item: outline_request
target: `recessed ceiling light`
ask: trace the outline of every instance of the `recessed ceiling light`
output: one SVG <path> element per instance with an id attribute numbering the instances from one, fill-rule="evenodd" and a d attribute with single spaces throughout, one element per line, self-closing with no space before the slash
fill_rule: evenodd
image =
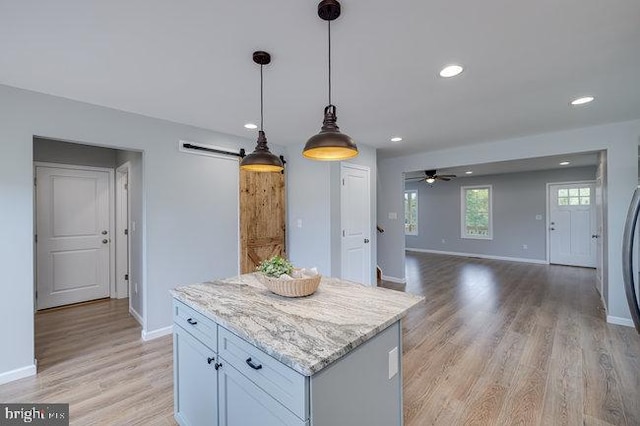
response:
<path id="1" fill-rule="evenodd" d="M 390 140 L 393 142 L 399 142 L 403 140 L 403 138 L 401 137 L 392 137 Z"/>
<path id="2" fill-rule="evenodd" d="M 247 123 L 243 126 L 247 129 L 252 130 L 257 129 L 258 126 L 256 124 L 252 123 Z"/>
<path id="3" fill-rule="evenodd" d="M 586 96 L 584 97 L 580 97 L 575 99 L 570 102 L 571 105 L 576 106 L 583 105 L 591 102 L 595 99 L 594 98 L 593 96 Z"/>
<path id="4" fill-rule="evenodd" d="M 466 171 L 465 174 L 469 175 L 473 173 L 473 171 Z"/>
<path id="5" fill-rule="evenodd" d="M 568 165 L 571 163 L 568 161 L 562 161 L 564 162 L 560 162 L 559 165 L 564 166 Z"/>
<path id="6" fill-rule="evenodd" d="M 463 71 L 463 67 L 459 65 L 446 65 L 439 73 L 439 75 L 444 78 L 448 78 L 453 77 L 458 75 Z"/>

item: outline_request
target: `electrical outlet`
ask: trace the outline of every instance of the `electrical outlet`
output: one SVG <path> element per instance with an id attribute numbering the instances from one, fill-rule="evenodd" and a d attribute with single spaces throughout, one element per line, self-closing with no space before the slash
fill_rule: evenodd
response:
<path id="1" fill-rule="evenodd" d="M 303 224 L 302 219 L 298 218 L 296 222 L 297 228 L 302 228 L 303 226 Z"/>
<path id="2" fill-rule="evenodd" d="M 134 284 L 134 293 L 137 294 L 138 294 L 138 284 L 136 281 Z"/>
<path id="3" fill-rule="evenodd" d="M 388 362 L 388 372 L 389 370 L 388 378 L 391 379 L 396 375 L 397 375 L 399 370 L 399 366 L 398 347 L 395 347 L 389 352 L 388 357 L 389 355 Z"/>
<path id="4" fill-rule="evenodd" d="M 443 239 L 441 240 L 442 244 L 446 244 L 446 239 Z"/>
<path id="5" fill-rule="evenodd" d="M 523 250 L 527 250 L 528 249 L 528 245 L 527 244 L 523 244 L 522 247 Z"/>
<path id="6" fill-rule="evenodd" d="M 539 221 L 543 219 L 541 218 L 544 217 L 540 214 L 537 214 L 535 217 L 535 219 Z"/>
<path id="7" fill-rule="evenodd" d="M 388 214 L 388 218 L 391 220 L 397 220 L 398 217 L 396 212 L 391 212 L 389 213 Z"/>

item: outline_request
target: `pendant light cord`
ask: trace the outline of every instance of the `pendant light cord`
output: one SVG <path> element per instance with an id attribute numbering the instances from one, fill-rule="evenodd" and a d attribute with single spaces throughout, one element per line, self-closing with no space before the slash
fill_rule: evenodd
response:
<path id="1" fill-rule="evenodd" d="M 331 90 L 331 20 L 328 20 L 328 75 L 328 93 L 329 105 L 332 105 Z"/>
<path id="2" fill-rule="evenodd" d="M 260 126 L 260 130 L 263 131 L 263 103 L 263 66 L 261 63 L 260 68 L 260 83 L 261 81 L 260 90 L 261 93 L 260 102 L 261 115 L 260 120 L 261 118 Z"/>

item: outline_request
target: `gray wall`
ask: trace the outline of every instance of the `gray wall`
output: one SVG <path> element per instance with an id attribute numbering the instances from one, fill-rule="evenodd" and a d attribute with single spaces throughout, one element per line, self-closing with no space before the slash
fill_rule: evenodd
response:
<path id="1" fill-rule="evenodd" d="M 131 290 L 129 294 L 131 308 L 137 313 L 139 317 L 144 318 L 144 307 L 142 302 L 144 298 L 143 273 L 143 238 L 142 229 L 144 229 L 143 195 L 143 164 L 142 153 L 138 152 L 118 150 L 116 157 L 116 168 L 127 162 L 130 164 L 129 181 L 130 214 L 129 221 L 130 255 L 129 274 Z M 134 290 L 137 286 L 137 292 Z"/>
<path id="2" fill-rule="evenodd" d="M 438 181 L 431 187 L 423 182 L 407 182 L 406 189 L 418 189 L 418 236 L 406 236 L 406 248 L 411 248 L 527 259 L 546 261 L 546 183 L 595 180 L 596 166 L 592 167 L 566 168 L 553 170 L 472 177 L 460 177 L 448 182 Z M 493 239 L 489 240 L 461 239 L 461 200 L 460 187 L 469 185 L 492 185 L 493 195 Z M 542 215 L 542 220 L 536 220 L 536 215 Z M 528 249 L 523 249 L 523 245 L 527 245 Z"/>
<path id="3" fill-rule="evenodd" d="M 9 342 L 10 350 L 0 350 L 0 382 L 5 377 L 13 377 L 21 371 L 32 371 L 34 359 L 33 294 L 33 135 L 52 139 L 82 142 L 118 149 L 144 151 L 143 181 L 144 185 L 142 241 L 144 245 L 142 272 L 145 289 L 143 310 L 146 321 L 143 331 L 151 332 L 171 325 L 171 318 L 169 289 L 176 286 L 236 274 L 238 270 L 238 209 L 237 160 L 226 160 L 182 153 L 177 150 L 180 139 L 235 148 L 253 149 L 256 142 L 237 137 L 65 99 L 0 85 L 0 195 L 2 234 L 0 241 L 0 265 L 4 273 L 1 285 L 0 311 L 5 321 L 0 322 L 0 340 Z"/>
<path id="4" fill-rule="evenodd" d="M 115 168 L 117 151 L 109 148 L 77 144 L 34 137 L 33 155 L 34 161 L 88 166 L 108 168 Z"/>
<path id="5" fill-rule="evenodd" d="M 386 275 L 403 279 L 405 275 L 405 243 L 404 226 L 401 214 L 395 219 L 389 219 L 389 213 L 401 213 L 403 208 L 404 172 L 419 170 L 463 166 L 526 158 L 605 150 L 607 154 L 607 211 L 608 228 L 606 234 L 608 274 L 608 314 L 611 321 L 625 321 L 629 324 L 630 316 L 623 287 L 621 251 L 623 232 L 627 209 L 638 180 L 637 146 L 640 139 L 640 120 L 588 127 L 465 146 L 401 157 L 384 159 L 378 162 L 378 220 L 386 231 L 378 240 L 378 261 Z"/>
<path id="6" fill-rule="evenodd" d="M 50 139 L 71 141 L 142 153 L 140 167 L 134 166 L 132 173 L 141 183 L 141 205 L 132 206 L 142 225 L 133 241 L 142 246 L 140 259 L 134 259 L 136 279 L 141 279 L 143 293 L 137 303 L 144 320 L 143 333 L 160 332 L 172 323 L 169 290 L 175 286 L 235 275 L 238 271 L 238 161 L 234 158 L 223 159 L 178 152 L 178 140 L 185 140 L 236 149 L 244 148 L 250 153 L 255 146 L 255 138 L 248 139 L 102 107 L 0 85 L 0 205 L 11 207 L 0 209 L 0 219 L 3 224 L 0 242 L 0 266 L 5 273 L 0 284 L 0 313 L 11 321 L 0 321 L 0 340 L 10 343 L 11 350 L 0 350 L 0 382 L 34 371 L 33 295 L 33 137 L 37 135 Z M 302 159 L 300 146 L 288 148 L 287 180 L 288 186 L 289 250 L 295 263 L 302 265 L 316 265 L 331 274 L 332 247 L 330 234 L 332 217 L 330 164 Z M 369 162 L 374 177 L 376 164 L 375 152 L 361 144 L 361 161 Z M 303 218 L 303 228 L 295 228 L 295 217 Z M 283 153 L 283 148 L 269 144 L 275 154 Z M 122 153 L 116 156 L 116 166 L 128 156 Z"/>

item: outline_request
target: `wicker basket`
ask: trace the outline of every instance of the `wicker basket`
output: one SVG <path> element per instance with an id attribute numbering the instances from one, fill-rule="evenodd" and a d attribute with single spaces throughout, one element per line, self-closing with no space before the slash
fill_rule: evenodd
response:
<path id="1" fill-rule="evenodd" d="M 318 287 L 321 280 L 321 275 L 307 278 L 302 278 L 287 280 L 269 277 L 262 273 L 258 272 L 257 276 L 260 282 L 271 291 L 276 294 L 287 297 L 301 297 L 310 295 L 314 293 Z"/>

